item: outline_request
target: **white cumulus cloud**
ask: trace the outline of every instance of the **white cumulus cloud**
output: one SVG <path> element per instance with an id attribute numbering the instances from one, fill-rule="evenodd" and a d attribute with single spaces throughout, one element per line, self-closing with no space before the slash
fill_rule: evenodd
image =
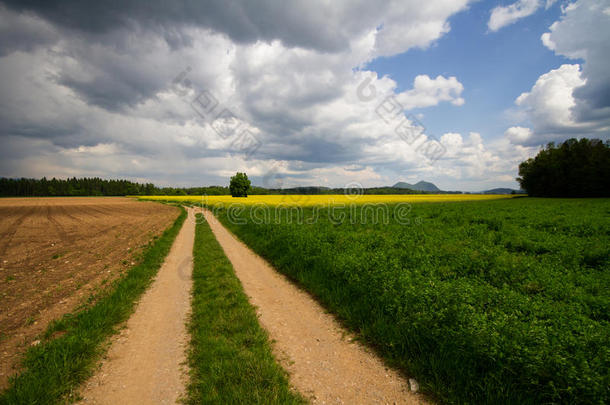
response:
<path id="1" fill-rule="evenodd" d="M 529 142 L 532 136 L 532 131 L 530 128 L 515 126 L 516 127 L 511 127 L 506 130 L 504 134 L 512 144 L 525 144 Z"/>
<path id="2" fill-rule="evenodd" d="M 529 92 L 522 93 L 515 101 L 520 111 L 527 119 L 519 125 L 526 125 L 532 129 L 532 133 L 527 136 L 522 132 L 518 134 L 512 129 L 507 130 L 505 134 L 512 142 L 532 145 L 564 140 L 570 137 L 595 137 L 603 139 L 610 138 L 610 59 L 610 16 L 603 12 L 608 6 L 608 0 L 579 0 L 564 6 L 561 18 L 550 26 L 549 31 L 540 36 L 542 43 L 557 54 L 574 60 L 580 63 L 564 64 L 540 76 Z"/>
<path id="3" fill-rule="evenodd" d="M 579 64 L 565 64 L 556 69 L 552 70 L 540 76 L 530 91 L 521 94 L 515 101 L 517 105 L 524 108 L 528 112 L 536 130 L 540 132 L 547 132 L 552 131 L 558 127 L 573 127 L 577 125 L 573 116 L 572 109 L 576 104 L 573 94 L 574 90 L 587 82 L 582 77 Z"/>
<path id="4" fill-rule="evenodd" d="M 535 13 L 542 5 L 542 0 L 519 0 L 512 4 L 507 6 L 497 6 L 492 11 L 488 23 L 488 27 L 490 31 L 497 31 L 503 27 L 514 23 L 520 19 L 527 17 Z M 547 7 L 550 7 L 549 1 L 547 1 Z"/>
<path id="5" fill-rule="evenodd" d="M 408 109 L 423 107 L 435 106 L 444 101 L 449 102 L 457 106 L 463 105 L 465 101 L 460 95 L 464 89 L 463 85 L 458 81 L 456 77 L 452 76 L 448 78 L 440 75 L 433 79 L 426 75 L 419 75 L 414 79 L 413 88 L 397 95 L 398 100 Z"/>

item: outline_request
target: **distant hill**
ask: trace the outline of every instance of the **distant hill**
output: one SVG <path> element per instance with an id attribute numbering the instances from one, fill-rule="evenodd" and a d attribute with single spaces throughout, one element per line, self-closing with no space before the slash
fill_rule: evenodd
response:
<path id="1" fill-rule="evenodd" d="M 521 190 L 517 190 L 509 188 L 496 188 L 480 192 L 483 194 L 514 194 L 512 193 L 519 194 L 525 194 L 525 191 Z"/>
<path id="2" fill-rule="evenodd" d="M 433 192 L 439 192 L 441 191 L 437 186 L 432 183 L 424 181 L 420 181 L 415 184 L 411 184 L 404 182 L 398 182 L 391 187 L 396 188 L 406 188 L 418 191 Z"/>

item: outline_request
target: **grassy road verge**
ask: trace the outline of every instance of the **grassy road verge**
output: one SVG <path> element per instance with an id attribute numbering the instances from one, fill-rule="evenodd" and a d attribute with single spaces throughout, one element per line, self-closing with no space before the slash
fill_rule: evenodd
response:
<path id="1" fill-rule="evenodd" d="M 74 390 L 91 375 L 97 361 L 105 349 L 104 341 L 117 331 L 117 326 L 128 319 L 132 313 L 137 300 L 150 284 L 169 251 L 186 217 L 186 211 L 181 208 L 181 213 L 172 225 L 143 253 L 141 262 L 130 269 L 125 276 L 115 281 L 107 293 L 102 294 L 95 304 L 75 314 L 67 314 L 60 320 L 50 325 L 42 342 L 28 350 L 23 361 L 24 371 L 11 380 L 9 388 L 0 395 L 0 404 L 45 404 L 56 403 L 74 398 Z M 55 338 L 49 338 L 58 334 L 62 336 Z"/>
<path id="2" fill-rule="evenodd" d="M 230 263 L 205 220 L 198 215 L 199 221 L 196 230 L 194 253 L 192 315 L 189 327 L 192 339 L 189 355 L 190 379 L 187 402 L 194 404 L 208 403 L 289 404 L 305 403 L 303 399 L 297 394 L 291 391 L 284 371 L 276 362 L 271 352 L 267 334 L 260 326 L 254 308 L 250 305 Z"/>

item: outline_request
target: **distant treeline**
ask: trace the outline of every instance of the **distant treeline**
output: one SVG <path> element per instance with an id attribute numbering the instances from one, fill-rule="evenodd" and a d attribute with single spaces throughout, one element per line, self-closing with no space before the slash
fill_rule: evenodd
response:
<path id="1" fill-rule="evenodd" d="M 215 186 L 207 187 L 179 188 L 168 187 L 160 188 L 151 183 L 142 184 L 125 180 L 107 180 L 99 178 L 74 178 L 65 179 L 38 179 L 22 178 L 16 179 L 0 178 L 0 197 L 26 197 L 49 196 L 114 196 L 137 195 L 222 195 L 229 194 L 228 187 Z"/>
<path id="2" fill-rule="evenodd" d="M 154 192 L 155 186 L 152 184 L 140 184 L 125 180 L 106 180 L 99 178 L 90 178 L 48 179 L 44 178 L 40 179 L 34 179 L 22 178 L 18 179 L 0 178 L 0 196 L 6 197 L 9 196 L 21 197 L 42 196 L 102 196 L 143 195 Z"/>
<path id="3" fill-rule="evenodd" d="M 22 178 L 16 179 L 0 178 L 0 197 L 28 197 L 51 196 L 114 196 L 137 195 L 230 195 L 229 187 L 219 186 L 177 188 L 173 187 L 158 187 L 151 183 L 142 184 L 125 180 L 107 180 L 99 178 L 74 178 L 65 179 L 38 179 Z M 253 186 L 248 194 L 253 195 L 302 194 L 314 195 L 319 194 L 427 194 L 425 192 L 402 188 L 382 187 L 355 189 L 316 187 L 299 187 L 280 189 L 270 189 Z M 441 192 L 445 193 L 460 193 L 458 192 Z"/>

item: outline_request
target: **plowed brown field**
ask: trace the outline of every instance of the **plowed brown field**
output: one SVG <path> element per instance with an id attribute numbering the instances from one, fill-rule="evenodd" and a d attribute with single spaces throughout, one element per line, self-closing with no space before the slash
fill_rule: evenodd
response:
<path id="1" fill-rule="evenodd" d="M 9 376 L 15 372 L 21 355 L 32 344 L 36 344 L 36 336 L 45 329 L 49 322 L 85 303 L 90 295 L 117 277 L 138 260 L 138 255 L 146 245 L 172 223 L 179 213 L 177 208 L 150 202 L 142 202 L 125 198 L 83 197 L 68 198 L 20 198 L 0 199 L 0 389 L 5 387 Z"/>

